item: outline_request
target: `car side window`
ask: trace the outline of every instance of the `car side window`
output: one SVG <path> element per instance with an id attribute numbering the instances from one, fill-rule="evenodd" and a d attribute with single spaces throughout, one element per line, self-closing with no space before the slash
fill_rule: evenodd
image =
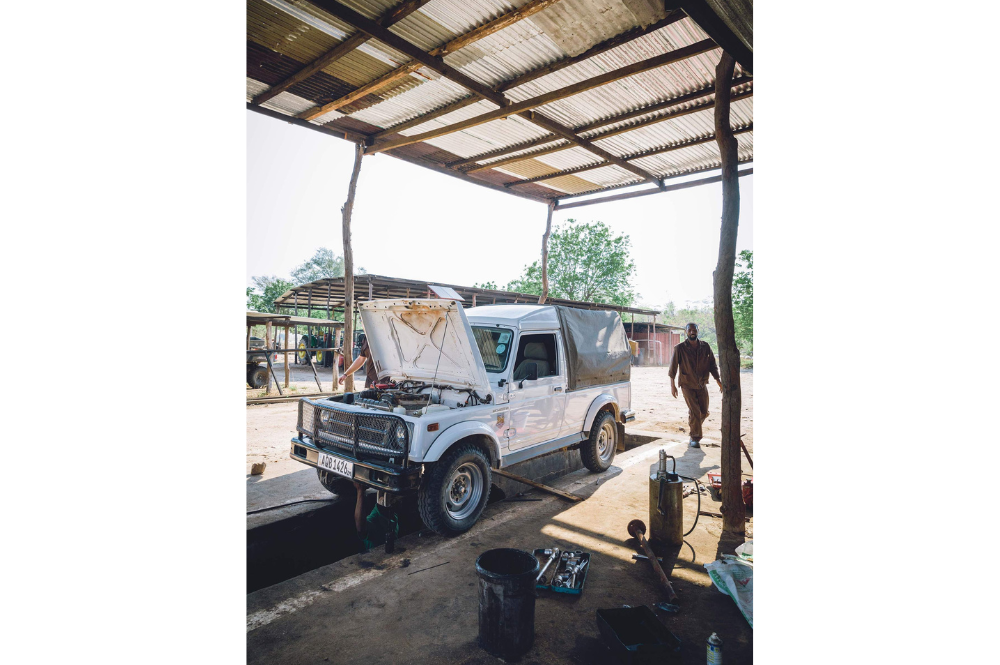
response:
<path id="1" fill-rule="evenodd" d="M 556 337 L 554 333 L 524 334 L 520 338 L 514 365 L 513 381 L 519 381 L 528 377 L 530 372 L 530 364 L 534 364 L 537 370 L 537 377 L 540 378 L 559 375 L 558 358 L 556 347 Z"/>

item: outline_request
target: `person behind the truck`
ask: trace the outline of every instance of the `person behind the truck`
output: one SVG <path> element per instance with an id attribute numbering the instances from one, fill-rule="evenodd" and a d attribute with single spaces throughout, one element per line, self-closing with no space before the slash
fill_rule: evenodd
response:
<path id="1" fill-rule="evenodd" d="M 698 326 L 694 323 L 689 323 L 685 326 L 686 340 L 675 346 L 670 364 L 669 373 L 672 397 L 676 398 L 678 394 L 677 388 L 674 382 L 676 374 L 680 370 L 679 383 L 689 410 L 690 447 L 699 448 L 702 437 L 702 425 L 709 415 L 709 397 L 707 388 L 709 373 L 713 376 L 722 392 L 723 390 L 715 357 L 708 343 L 698 339 Z"/>
<path id="2" fill-rule="evenodd" d="M 343 385 L 347 376 L 351 375 L 357 371 L 364 365 L 366 366 L 366 376 L 365 389 L 370 387 L 377 381 L 377 373 L 371 360 L 371 354 L 366 335 L 362 335 L 361 338 L 359 355 L 344 372 L 338 379 L 338 383 Z"/>

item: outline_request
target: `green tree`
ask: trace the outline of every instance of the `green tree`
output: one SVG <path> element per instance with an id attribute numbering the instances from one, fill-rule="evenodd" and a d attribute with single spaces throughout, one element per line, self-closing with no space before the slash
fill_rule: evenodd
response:
<path id="1" fill-rule="evenodd" d="M 753 355 L 753 250 L 742 250 L 735 265 L 739 271 L 734 277 L 733 288 L 733 309 L 736 337 L 738 345 L 743 353 Z"/>
<path id="2" fill-rule="evenodd" d="M 548 267 L 549 297 L 631 306 L 637 296 L 631 283 L 635 273 L 635 266 L 630 256 L 630 239 L 628 235 L 614 236 L 610 227 L 601 221 L 581 225 L 570 218 L 565 227 L 557 226 L 553 228 L 549 241 Z M 506 290 L 541 295 L 542 289 L 540 260 L 524 267 L 522 274 L 507 285 Z"/>
<path id="3" fill-rule="evenodd" d="M 475 282 L 473 285 L 473 288 L 477 288 L 489 290 L 500 290 L 496 283 L 493 281 L 486 281 L 482 283 Z"/>
<path id="4" fill-rule="evenodd" d="M 335 255 L 331 249 L 321 247 L 316 250 L 315 254 L 292 271 L 290 276 L 297 286 L 320 279 L 343 277 L 344 273 L 344 267 L 343 256 Z"/>
<path id="5" fill-rule="evenodd" d="M 251 279 L 256 286 L 247 288 L 246 292 L 247 300 L 247 308 L 254 311 L 276 313 L 274 300 L 295 286 L 292 282 L 272 276 L 256 276 Z"/>
<path id="6" fill-rule="evenodd" d="M 699 338 L 707 342 L 716 354 L 718 351 L 714 315 L 714 311 L 711 299 L 706 299 L 695 303 L 691 303 L 680 309 L 676 309 L 672 301 L 663 312 L 663 323 L 674 326 L 683 327 L 692 322 L 698 324 Z"/>

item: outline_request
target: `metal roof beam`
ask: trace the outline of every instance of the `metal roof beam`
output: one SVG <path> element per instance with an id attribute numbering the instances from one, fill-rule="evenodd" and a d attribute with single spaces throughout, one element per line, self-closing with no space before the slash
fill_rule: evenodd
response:
<path id="1" fill-rule="evenodd" d="M 442 57 L 497 32 L 554 4 L 557 0 L 533 0 L 527 4 L 495 19 L 430 51 L 428 55 L 432 57 Z M 342 97 L 327 104 L 304 111 L 298 117 L 307 120 L 311 120 L 321 115 L 343 107 L 395 81 L 408 76 L 421 67 L 422 63 L 415 61 L 402 66 Z"/>
<path id="2" fill-rule="evenodd" d="M 505 107 L 466 120 L 416 135 L 379 142 L 366 148 L 366 154 L 371 154 L 424 141 L 466 129 L 498 119 L 523 112 L 562 99 L 647 71 L 661 67 L 717 49 L 717 45 L 710 40 L 703 40 L 694 44 L 608 72 L 532 98 L 524 101 L 508 105 L 497 103 Z"/>
<path id="3" fill-rule="evenodd" d="M 715 134 L 713 133 L 705 137 L 687 140 L 632 155 L 623 156 L 623 160 L 630 161 L 640 159 L 697 145 L 708 143 L 715 141 Z M 504 184 L 505 188 L 537 182 L 596 169 L 610 165 L 607 161 L 592 164 L 559 171 L 546 175 L 538 176 Z M 734 129 L 732 134 L 737 135 L 753 131 L 752 123 L 745 127 Z"/>
<path id="4" fill-rule="evenodd" d="M 659 188 L 626 193 L 584 201 L 556 205 L 555 210 L 562 210 L 639 197 L 690 188 L 712 183 L 721 182 L 722 176 L 718 175 L 707 178 L 666 186 Z M 737 172 L 739 177 L 753 174 L 753 167 Z"/>
<path id="5" fill-rule="evenodd" d="M 362 45 L 369 40 L 371 36 L 359 31 L 346 39 L 290 77 L 261 93 L 253 99 L 252 104 L 259 105 L 269 100 L 298 83 L 307 79 Z M 379 25 L 386 28 L 400 21 L 407 16 L 428 3 L 431 0 L 409 0 L 390 10 L 377 21 Z"/>

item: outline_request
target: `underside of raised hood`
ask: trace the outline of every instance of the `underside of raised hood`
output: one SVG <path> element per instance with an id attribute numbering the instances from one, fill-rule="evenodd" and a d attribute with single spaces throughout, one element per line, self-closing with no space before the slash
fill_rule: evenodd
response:
<path id="1" fill-rule="evenodd" d="M 377 300 L 360 303 L 359 308 L 368 342 L 379 378 L 407 379 L 476 390 L 482 398 L 491 393 L 488 376 L 472 331 L 461 304 L 454 300 L 438 299 Z"/>

